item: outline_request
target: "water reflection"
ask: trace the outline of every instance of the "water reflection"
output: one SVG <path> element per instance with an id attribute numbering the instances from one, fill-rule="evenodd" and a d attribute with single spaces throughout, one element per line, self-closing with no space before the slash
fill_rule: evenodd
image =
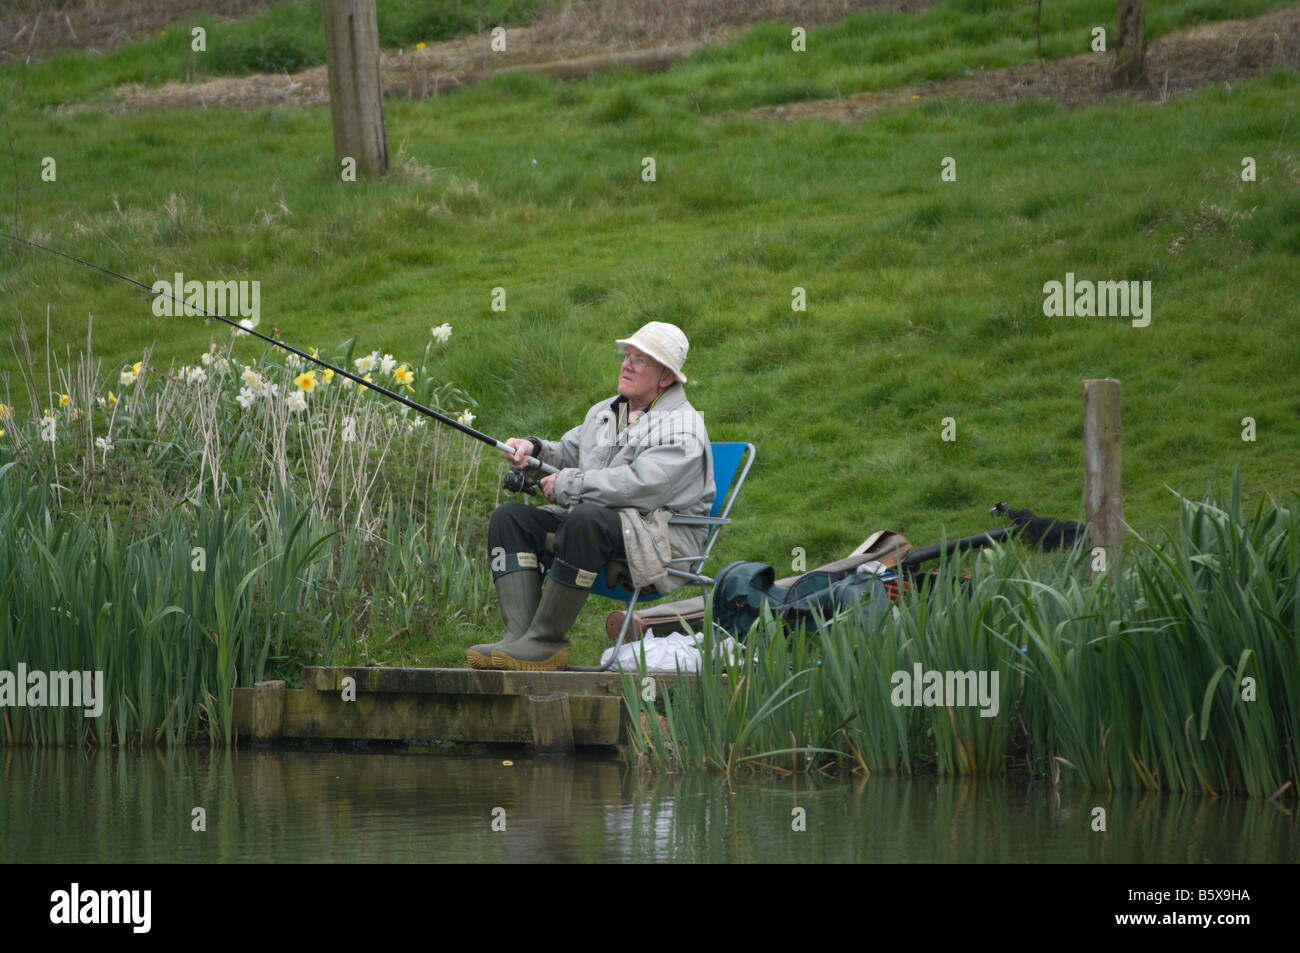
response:
<path id="1" fill-rule="evenodd" d="M 984 862 L 1177 863 L 1296 862 L 1299 841 L 1296 815 L 1270 802 L 1183 796 L 1093 794 L 1036 783 L 958 782 L 918 779 L 744 781 L 732 793 L 718 777 L 639 777 L 620 762 L 503 756 L 439 756 L 389 750 L 270 750 L 145 752 L 7 749 L 0 774 L 0 861 L 7 862 L 715 862 Z M 1105 810 L 1105 831 L 1098 830 L 1097 807 Z M 199 807 L 207 830 L 194 830 Z"/>

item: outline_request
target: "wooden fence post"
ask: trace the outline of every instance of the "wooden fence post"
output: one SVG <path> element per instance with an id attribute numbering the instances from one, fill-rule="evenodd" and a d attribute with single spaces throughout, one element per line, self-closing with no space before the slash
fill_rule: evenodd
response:
<path id="1" fill-rule="evenodd" d="M 325 31 L 326 53 L 336 161 L 352 158 L 358 167 L 380 175 L 388 169 L 384 107 L 382 95 L 375 0 L 321 0 Z"/>
<path id="2" fill-rule="evenodd" d="M 1085 515 L 1091 546 L 1104 548 L 1105 566 L 1094 566 L 1094 575 L 1102 568 L 1109 570 L 1117 565 L 1121 556 L 1123 536 L 1122 437 L 1120 394 L 1120 381 L 1113 379 L 1083 380 L 1084 446 L 1084 491 Z"/>
<path id="3" fill-rule="evenodd" d="M 1111 74 L 1113 88 L 1127 90 L 1136 88 L 1147 79 L 1146 66 L 1145 24 L 1142 0 L 1119 0 L 1117 11 L 1117 27 L 1114 45 L 1115 54 Z"/>
<path id="4" fill-rule="evenodd" d="M 533 695 L 528 698 L 533 731 L 533 742 L 537 752 L 548 754 L 570 754 L 575 750 L 569 696 L 564 693 Z"/>
<path id="5" fill-rule="evenodd" d="M 268 680 L 255 683 L 253 700 L 252 729 L 252 736 L 254 743 L 262 744 L 277 741 L 281 738 L 282 731 L 284 702 L 286 689 L 284 680 Z"/>

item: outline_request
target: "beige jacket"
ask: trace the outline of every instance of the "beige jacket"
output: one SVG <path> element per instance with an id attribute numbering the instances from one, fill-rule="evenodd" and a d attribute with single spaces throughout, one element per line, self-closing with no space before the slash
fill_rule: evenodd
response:
<path id="1" fill-rule="evenodd" d="M 593 405 L 582 422 L 557 441 L 542 440 L 541 461 L 560 469 L 554 484 L 556 503 L 545 507 L 561 516 L 580 502 L 596 503 L 617 509 L 622 521 L 628 564 L 635 584 L 667 593 L 681 587 L 685 581 L 666 573 L 668 558 L 695 555 L 700 551 L 707 533 L 706 527 L 669 525 L 667 519 L 674 514 L 708 516 L 715 494 L 711 448 L 701 415 L 691 406 L 680 383 L 673 383 L 646 414 L 630 425 L 626 424 L 627 402 L 622 396 Z"/>

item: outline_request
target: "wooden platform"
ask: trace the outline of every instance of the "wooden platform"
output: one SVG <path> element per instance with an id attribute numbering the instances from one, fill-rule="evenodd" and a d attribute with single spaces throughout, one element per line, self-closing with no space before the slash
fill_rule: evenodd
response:
<path id="1" fill-rule="evenodd" d="M 286 738 L 349 739 L 534 744 L 543 750 L 560 751 L 577 746 L 616 746 L 626 743 L 629 715 L 623 700 L 623 676 L 617 673 L 479 671 L 471 669 L 408 669 L 373 667 L 311 667 L 304 669 L 302 689 L 288 690 L 281 680 L 235 690 L 234 717 L 237 735 L 264 743 Z M 349 677 L 356 700 L 344 700 Z M 658 681 L 672 681 L 674 676 L 655 675 Z"/>

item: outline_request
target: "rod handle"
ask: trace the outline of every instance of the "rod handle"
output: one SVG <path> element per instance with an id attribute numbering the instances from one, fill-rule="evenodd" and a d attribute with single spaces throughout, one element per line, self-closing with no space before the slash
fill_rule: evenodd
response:
<path id="1" fill-rule="evenodd" d="M 543 463 L 535 457 L 528 456 L 526 466 L 533 468 L 538 468 L 545 474 L 553 474 L 559 472 L 557 468 Z M 494 445 L 508 457 L 513 458 L 516 451 L 508 445 L 500 441 L 496 441 Z"/>

